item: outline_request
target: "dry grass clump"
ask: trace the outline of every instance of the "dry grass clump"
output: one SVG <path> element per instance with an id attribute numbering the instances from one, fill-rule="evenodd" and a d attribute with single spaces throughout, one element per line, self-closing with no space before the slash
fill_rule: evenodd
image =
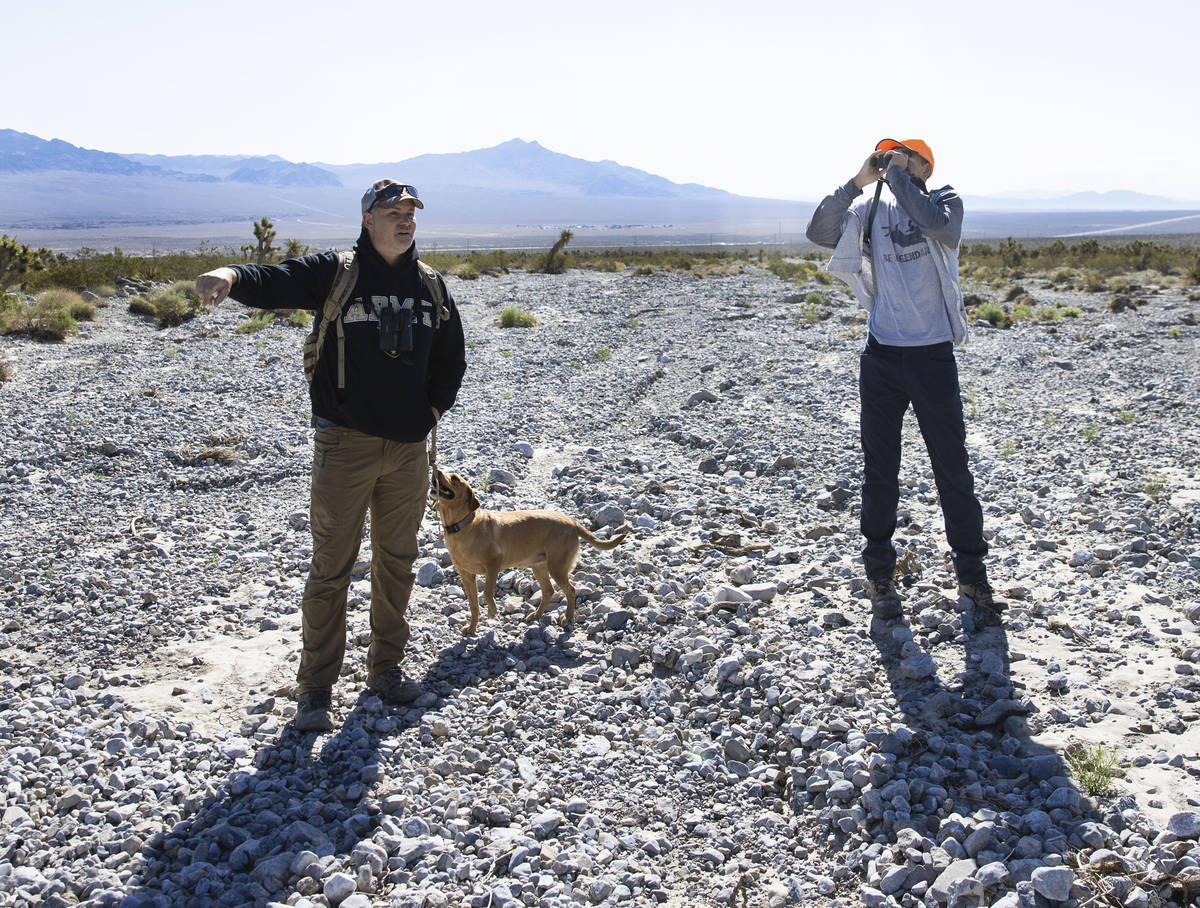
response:
<path id="1" fill-rule="evenodd" d="M 157 326 L 161 328 L 175 327 L 195 317 L 200 310 L 200 300 L 191 281 L 175 281 L 165 288 L 153 294 L 148 301 L 154 310 Z"/>
<path id="2" fill-rule="evenodd" d="M 71 294 L 72 299 L 61 294 L 70 292 L 49 291 L 28 304 L 13 296 L 0 297 L 0 335 L 27 334 L 38 340 L 60 342 L 78 332 L 78 326 L 70 308 L 76 301 L 87 309 L 78 310 L 85 316 L 90 309 L 90 317 L 94 317 L 96 311 L 75 294 Z"/>
<path id="3" fill-rule="evenodd" d="M 253 310 L 248 319 L 240 324 L 234 329 L 234 333 L 246 335 L 253 334 L 268 328 L 274 322 L 274 313 L 263 310 Z"/>
<path id="4" fill-rule="evenodd" d="M 240 433 L 221 434 L 215 433 L 210 433 L 206 439 L 206 444 L 215 447 L 234 447 L 240 444 L 246 440 L 246 436 Z"/>
<path id="5" fill-rule="evenodd" d="M 156 313 L 154 306 L 142 296 L 136 296 L 130 299 L 128 306 L 128 311 L 133 314 L 155 317 Z"/>
<path id="6" fill-rule="evenodd" d="M 237 451 L 230 447 L 208 445 L 198 451 L 185 450 L 180 452 L 180 459 L 185 466 L 201 466 L 233 463 L 237 458 Z"/>
<path id="7" fill-rule="evenodd" d="M 38 304 L 47 308 L 63 308 L 77 321 L 93 321 L 96 316 L 96 309 L 94 305 L 87 301 L 78 293 L 72 290 L 57 288 L 53 288 L 37 294 L 36 299 Z"/>
<path id="8" fill-rule="evenodd" d="M 501 328 L 506 328 L 519 327 L 523 328 L 534 327 L 538 325 L 536 317 L 513 306 L 510 306 L 501 311 L 499 318 L 499 324 Z"/>
<path id="9" fill-rule="evenodd" d="M 1115 313 L 1131 310 L 1136 310 L 1143 300 L 1130 297 L 1124 294 L 1117 294 L 1112 297 L 1107 305 L 1108 311 Z"/>
<path id="10" fill-rule="evenodd" d="M 1066 754 L 1067 761 L 1073 775 L 1088 794 L 1097 797 L 1110 796 L 1115 790 L 1115 781 L 1124 775 L 1116 748 L 1106 748 L 1103 744 L 1085 745 L 1075 742 L 1068 747 Z"/>

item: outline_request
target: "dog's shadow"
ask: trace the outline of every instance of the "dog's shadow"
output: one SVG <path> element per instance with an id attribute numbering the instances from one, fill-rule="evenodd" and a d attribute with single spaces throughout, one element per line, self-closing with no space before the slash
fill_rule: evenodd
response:
<path id="1" fill-rule="evenodd" d="M 452 645 L 442 648 L 426 671 L 424 688 L 437 696 L 439 703 L 454 692 L 477 685 L 484 681 L 512 673 L 537 674 L 548 672 L 552 665 L 564 670 L 578 667 L 585 662 L 585 657 L 575 649 L 571 630 L 562 628 L 553 622 L 544 620 L 526 626 L 521 639 L 501 643 L 495 630 L 490 630 L 474 635 L 464 636 Z"/>

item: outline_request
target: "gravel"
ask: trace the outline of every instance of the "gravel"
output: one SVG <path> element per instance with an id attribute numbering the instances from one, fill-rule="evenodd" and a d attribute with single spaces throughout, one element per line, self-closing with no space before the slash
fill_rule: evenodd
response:
<path id="1" fill-rule="evenodd" d="M 561 628 L 561 598 L 538 625 L 521 622 L 538 585 L 527 571 L 500 577 L 500 616 L 464 638 L 466 600 L 431 516 L 423 525 L 407 667 L 426 690 L 409 708 L 387 707 L 365 689 L 370 541 L 365 541 L 350 592 L 348 650 L 331 734 L 302 736 L 289 727 L 299 642 L 299 597 L 311 551 L 306 519 L 310 435 L 296 328 L 233 334 L 248 312 L 233 303 L 174 329 L 157 330 L 116 299 L 65 345 L 3 339 L 13 378 L 0 387 L 0 595 L 0 905 L 567 906 L 571 905 L 1200 906 L 1200 502 L 1196 302 L 1143 278 L 1139 308 L 1109 313 L 1105 298 L 1031 288 L 1036 298 L 1079 306 L 1080 318 L 976 331 L 960 358 L 971 457 L 992 547 L 991 580 L 1009 604 L 1004 628 L 974 629 L 968 602 L 955 597 L 931 472 L 913 420 L 906 421 L 899 531 L 903 620 L 871 620 L 858 554 L 857 362 L 863 316 L 843 293 L 818 284 L 798 289 L 750 266 L 725 273 L 511 273 L 452 283 L 470 343 L 468 380 L 439 434 L 439 463 L 471 478 L 488 508 L 556 507 L 606 535 L 627 521 L 632 535 L 613 553 L 585 548 L 574 577 L 580 603 L 575 628 Z M 1072 771 L 1066 757 L 1104 745 L 1120 762 L 1110 793 Z M 500 330 L 495 316 L 512 304 L 535 314 L 537 328 Z M 821 292 L 823 321 L 807 319 L 804 293 Z"/>

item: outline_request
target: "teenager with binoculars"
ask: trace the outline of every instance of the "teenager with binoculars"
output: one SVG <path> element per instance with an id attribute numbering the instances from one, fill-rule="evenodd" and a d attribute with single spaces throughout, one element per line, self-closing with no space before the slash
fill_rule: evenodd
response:
<path id="1" fill-rule="evenodd" d="M 967 340 L 967 321 L 958 280 L 958 253 L 963 217 L 963 202 L 950 186 L 930 191 L 926 185 L 935 167 L 930 145 L 919 139 L 883 139 L 861 165 L 857 174 L 819 204 L 806 231 L 810 241 L 835 250 L 828 269 L 846 280 L 868 313 L 868 339 L 860 357 L 860 434 L 864 460 L 860 529 L 864 538 L 863 561 L 873 614 L 882 620 L 900 617 L 902 608 L 894 577 L 897 555 L 892 539 L 897 523 L 902 422 L 911 403 L 932 464 L 960 594 L 972 600 L 976 626 L 999 625 L 1003 604 L 995 601 L 983 561 L 988 549 L 965 444 L 965 430 L 954 346 Z M 877 188 L 873 200 L 855 201 L 872 182 Z M 885 183 L 892 198 L 880 197 Z"/>

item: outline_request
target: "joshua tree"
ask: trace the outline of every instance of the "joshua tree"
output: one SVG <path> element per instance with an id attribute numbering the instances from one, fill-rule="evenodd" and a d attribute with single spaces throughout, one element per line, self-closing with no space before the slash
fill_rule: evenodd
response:
<path id="1" fill-rule="evenodd" d="M 252 255 L 257 264 L 265 264 L 268 258 L 272 257 L 279 249 L 272 244 L 277 234 L 274 226 L 267 216 L 263 216 L 261 220 L 253 223 L 253 230 L 257 245 L 242 245 L 241 250 L 249 259 Z"/>
<path id="2" fill-rule="evenodd" d="M 285 249 L 284 254 L 285 258 L 298 258 L 310 253 L 310 246 L 300 243 L 300 241 L 294 238 L 290 238 L 285 241 Z"/>
<path id="3" fill-rule="evenodd" d="M 541 273 L 555 274 L 561 273 L 564 269 L 564 264 L 562 258 L 562 252 L 573 237 L 572 231 L 563 229 L 559 238 L 554 244 L 548 253 L 540 269 Z"/>
<path id="4" fill-rule="evenodd" d="M 5 234 L 0 237 L 0 294 L 4 293 L 12 286 L 22 281 L 26 274 L 44 269 L 43 250 L 36 251 Z"/>
<path id="5" fill-rule="evenodd" d="M 272 245 L 276 235 L 276 231 L 273 225 L 265 215 L 260 221 L 254 224 L 254 234 L 257 241 L 256 260 L 258 264 L 264 264 L 268 258 L 278 251 L 277 247 Z"/>

